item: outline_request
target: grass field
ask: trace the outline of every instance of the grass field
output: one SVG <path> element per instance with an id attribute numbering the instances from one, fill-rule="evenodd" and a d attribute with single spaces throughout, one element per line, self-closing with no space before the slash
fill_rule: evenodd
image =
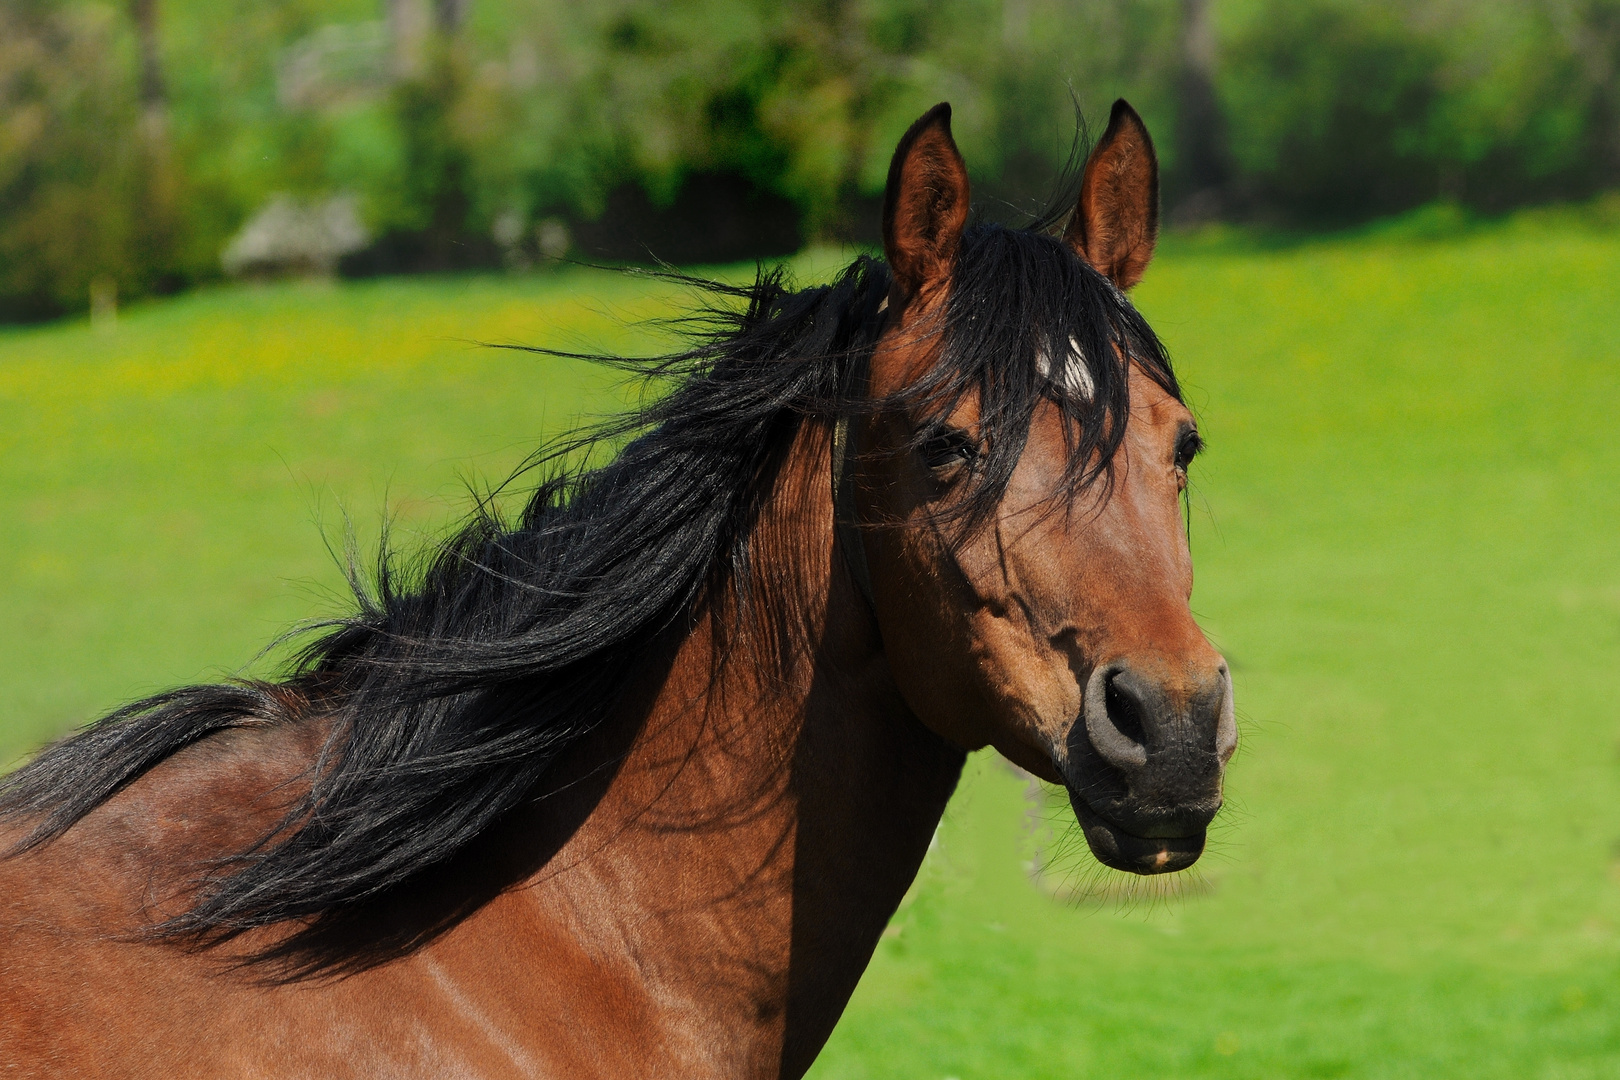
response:
<path id="1" fill-rule="evenodd" d="M 1172 243 L 1137 295 L 1170 346 L 1211 446 L 1195 475 L 1196 610 L 1233 664 L 1245 738 L 1199 896 L 1120 903 L 1060 902 L 1048 894 L 1100 884 L 1078 855 L 1033 884 L 1025 866 L 1042 837 L 1017 778 L 988 758 L 976 759 L 917 888 L 899 913 L 815 1077 L 1620 1077 L 1620 580 L 1620 234 L 1559 215 L 1433 235 L 1401 228 L 1273 248 L 1220 239 Z M 320 536 L 339 537 L 345 507 L 364 541 L 388 501 L 406 530 L 438 528 L 454 514 L 462 475 L 499 476 L 548 430 L 618 400 L 610 379 L 575 365 L 471 347 L 468 338 L 635 349 L 649 342 L 622 322 L 664 310 L 668 291 L 582 271 L 551 276 L 218 290 L 129 311 L 111 334 L 73 325 L 0 332 L 0 757 L 9 756 L 136 693 L 238 670 L 281 628 L 340 603 L 340 578 Z"/>

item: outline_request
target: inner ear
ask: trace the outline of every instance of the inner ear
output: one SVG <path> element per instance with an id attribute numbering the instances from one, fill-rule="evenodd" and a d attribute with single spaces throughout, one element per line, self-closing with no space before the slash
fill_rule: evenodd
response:
<path id="1" fill-rule="evenodd" d="M 1107 129 L 1090 156 L 1085 167 L 1078 205 L 1064 236 L 1079 256 L 1123 290 L 1139 282 L 1153 253 L 1158 231 L 1159 197 L 1158 168 L 1153 143 L 1139 115 L 1122 98 L 1114 103 Z"/>
<path id="2" fill-rule="evenodd" d="M 883 213 L 883 238 L 887 261 L 904 298 L 912 297 L 928 285 L 944 281 L 950 274 L 969 209 L 969 184 L 965 165 L 950 132 L 951 107 L 943 102 L 928 111 L 910 127 L 897 146 L 889 171 Z"/>

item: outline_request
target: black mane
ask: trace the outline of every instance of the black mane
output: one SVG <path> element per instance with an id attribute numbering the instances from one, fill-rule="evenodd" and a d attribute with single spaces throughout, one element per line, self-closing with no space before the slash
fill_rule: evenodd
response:
<path id="1" fill-rule="evenodd" d="M 891 277 L 883 263 L 861 256 L 830 284 L 791 292 L 780 271 L 761 272 L 747 288 L 695 280 L 714 302 L 691 319 L 700 332 L 686 352 L 650 358 L 591 357 L 674 386 L 668 394 L 618 421 L 549 446 L 528 463 L 546 477 L 515 523 L 480 504 L 469 524 L 414 567 L 385 552 L 370 587 L 356 583 L 357 609 L 302 652 L 283 681 L 187 687 L 130 704 L 47 749 L 0 784 L 0 816 L 32 818 L 32 829 L 13 853 L 47 843 L 169 756 L 222 730 L 327 715 L 332 735 L 310 775 L 312 786 L 271 835 L 220 864 L 189 909 L 157 930 L 201 942 L 288 920 L 304 922 L 273 954 L 285 960 L 332 919 L 448 862 L 526 800 L 561 752 L 598 726 L 654 640 L 700 616 L 711 598 L 749 578 L 749 533 L 798 426 L 872 408 L 863 398 L 864 365 L 883 327 Z M 1104 475 L 1128 418 L 1126 355 L 1179 397 L 1171 368 L 1155 336 L 1122 294 L 1049 234 L 976 224 L 965 233 L 942 327 L 943 361 L 901 404 L 926 416 L 968 391 L 981 394 L 986 448 L 967 504 L 970 515 L 993 509 L 1023 446 L 1032 411 L 1042 399 L 1059 401 L 1071 425 L 1070 483 L 1081 487 Z M 1095 385 L 1089 400 L 1062 394 L 1039 370 L 1035 354 L 1062 355 L 1074 341 Z M 591 447 L 624 445 L 599 469 L 571 467 Z"/>

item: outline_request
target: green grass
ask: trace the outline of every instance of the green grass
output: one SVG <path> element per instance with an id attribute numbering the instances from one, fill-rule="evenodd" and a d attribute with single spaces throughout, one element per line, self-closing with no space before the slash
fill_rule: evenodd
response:
<path id="1" fill-rule="evenodd" d="M 1022 782 L 987 758 L 976 759 L 930 859 L 815 1072 L 819 1080 L 874 1077 L 1620 1077 L 1620 758 L 1620 235 L 1570 219 L 1540 217 L 1437 236 L 1392 230 L 1268 250 L 1216 238 L 1170 245 L 1137 296 L 1171 348 L 1212 447 L 1195 475 L 1196 610 L 1233 663 L 1246 741 L 1230 773 L 1231 806 L 1203 868 L 1208 895 L 1105 906 L 1055 902 L 1028 879 L 1032 835 Z M 368 537 L 387 496 L 408 526 L 432 528 L 452 515 L 461 473 L 500 476 L 546 430 L 618 399 L 608 379 L 570 364 L 468 348 L 467 338 L 634 348 L 647 343 L 616 320 L 655 312 L 669 300 L 622 279 L 579 275 L 212 291 L 129 312 L 112 335 L 67 325 L 0 335 L 0 754 L 11 753 L 125 698 L 175 681 L 235 671 L 288 622 L 333 608 L 339 578 L 319 538 L 346 504 Z M 1089 880 L 1077 855 L 1066 875 Z"/>

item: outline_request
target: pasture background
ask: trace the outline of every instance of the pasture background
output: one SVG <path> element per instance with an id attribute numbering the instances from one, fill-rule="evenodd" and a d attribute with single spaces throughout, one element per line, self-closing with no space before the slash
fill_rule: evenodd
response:
<path id="1" fill-rule="evenodd" d="M 1199 896 L 1122 904 L 1059 902 L 1046 893 L 1098 883 L 1077 853 L 1036 887 L 1025 867 L 1041 837 L 1019 779 L 983 754 L 973 762 L 932 855 L 813 1075 L 820 1077 L 1589 1077 L 1620 1075 L 1620 759 L 1620 497 L 1620 294 L 1620 233 L 1596 211 L 1531 214 L 1473 229 L 1423 214 L 1356 235 L 1269 246 L 1233 233 L 1172 241 L 1136 296 L 1170 347 L 1211 446 L 1194 471 L 1195 609 L 1234 667 L 1244 739 Z M 498 479 L 548 432 L 619 401 L 624 388 L 578 364 L 476 348 L 472 339 L 637 350 L 657 342 L 625 322 L 667 311 L 680 295 L 623 275 L 567 273 L 221 288 L 125 310 L 112 333 L 73 323 L 0 332 L 0 758 L 10 757 L 128 698 L 183 681 L 236 673 L 291 622 L 341 607 L 341 578 L 320 537 L 341 545 L 343 507 L 365 547 L 389 504 L 400 534 L 436 532 L 456 515 L 466 474 Z M 800 261 L 806 275 L 843 257 L 824 252 Z"/>

